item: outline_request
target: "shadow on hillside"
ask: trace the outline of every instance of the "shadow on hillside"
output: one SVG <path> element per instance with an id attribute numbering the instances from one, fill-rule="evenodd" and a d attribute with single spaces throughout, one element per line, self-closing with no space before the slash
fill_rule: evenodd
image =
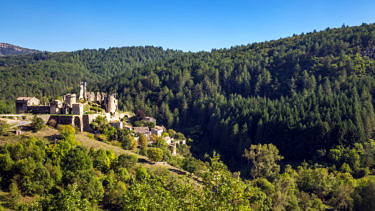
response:
<path id="1" fill-rule="evenodd" d="M 151 164 L 152 166 L 153 162 L 151 162 L 143 158 L 139 158 L 138 161 L 138 163 L 147 164 Z"/>
<path id="2" fill-rule="evenodd" d="M 20 127 L 22 131 L 24 131 L 28 132 L 32 131 L 32 127 L 30 126 L 24 126 L 26 125 Z"/>
<path id="3" fill-rule="evenodd" d="M 176 173 L 180 175 L 186 175 L 186 172 L 176 169 L 170 168 L 168 168 L 168 170 Z"/>
<path id="4" fill-rule="evenodd" d="M 57 143 L 60 139 L 61 138 L 60 135 L 56 134 L 52 135 L 43 137 L 49 140 L 49 141 L 53 143 Z"/>

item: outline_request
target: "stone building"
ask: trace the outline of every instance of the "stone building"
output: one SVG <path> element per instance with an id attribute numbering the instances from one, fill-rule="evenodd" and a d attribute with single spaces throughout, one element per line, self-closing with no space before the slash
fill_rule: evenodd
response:
<path id="1" fill-rule="evenodd" d="M 119 121 L 115 122 L 110 122 L 110 125 L 115 128 L 117 129 L 115 130 L 119 130 L 124 128 L 123 122 Z"/>
<path id="2" fill-rule="evenodd" d="M 63 107 L 63 103 L 59 100 L 54 100 L 50 102 L 50 114 L 60 114 L 64 111 L 62 111 Z"/>
<path id="3" fill-rule="evenodd" d="M 80 88 L 79 99 L 85 99 L 86 101 L 86 89 L 87 83 L 85 82 L 80 82 Z"/>
<path id="4" fill-rule="evenodd" d="M 106 112 L 113 114 L 114 113 L 117 111 L 118 104 L 118 100 L 116 98 L 115 94 L 112 94 L 108 96 L 107 101 L 106 108 Z"/>
<path id="5" fill-rule="evenodd" d="M 66 94 L 65 96 L 64 94 L 64 98 L 66 105 L 70 108 L 72 108 L 73 104 L 77 103 L 76 102 L 76 94 Z"/>
<path id="6" fill-rule="evenodd" d="M 151 129 L 151 133 L 152 133 L 158 136 L 159 137 L 163 134 L 164 130 L 164 128 L 160 126 L 155 126 L 155 127 Z"/>
<path id="7" fill-rule="evenodd" d="M 76 115 L 83 115 L 84 111 L 84 107 L 82 103 L 76 103 L 72 105 L 72 110 L 71 114 Z"/>
<path id="8" fill-rule="evenodd" d="M 18 114 L 23 113 L 27 113 L 28 111 L 28 107 L 31 106 L 38 106 L 40 104 L 40 100 L 34 97 L 18 97 L 16 100 L 16 113 Z"/>
<path id="9" fill-rule="evenodd" d="M 152 122 L 156 124 L 156 119 L 152 117 L 145 117 L 141 120 L 148 122 Z"/>
<path id="10" fill-rule="evenodd" d="M 176 143 L 171 143 L 168 148 L 169 148 L 170 152 L 171 150 L 171 155 L 174 156 L 178 155 L 177 154 L 177 149 L 176 151 L 177 146 L 176 148 Z"/>
<path id="11" fill-rule="evenodd" d="M 95 92 L 87 92 L 86 97 L 87 97 L 87 101 L 90 102 L 95 102 L 96 101 L 96 97 Z"/>
<path id="12" fill-rule="evenodd" d="M 148 127 L 133 127 L 134 133 L 139 134 L 144 134 L 146 136 L 147 140 L 151 140 L 150 139 L 151 132 Z"/>

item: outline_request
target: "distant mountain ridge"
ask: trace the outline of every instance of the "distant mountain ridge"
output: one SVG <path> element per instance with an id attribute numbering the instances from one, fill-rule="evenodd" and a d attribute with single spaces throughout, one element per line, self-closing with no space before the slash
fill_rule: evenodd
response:
<path id="1" fill-rule="evenodd" d="M 4 43 L 0 43 L 0 56 L 16 55 L 20 55 L 32 53 L 36 53 L 40 51 L 24 48 L 19 46 L 11 45 L 13 44 Z"/>

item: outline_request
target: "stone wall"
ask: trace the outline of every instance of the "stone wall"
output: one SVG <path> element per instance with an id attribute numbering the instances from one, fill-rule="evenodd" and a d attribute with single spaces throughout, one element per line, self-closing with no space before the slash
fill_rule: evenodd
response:
<path id="1" fill-rule="evenodd" d="M 27 111 L 28 113 L 37 114 L 49 114 L 50 112 L 50 107 L 48 106 L 27 106 Z"/>
<path id="2" fill-rule="evenodd" d="M 123 122 L 111 122 L 110 125 L 115 128 L 116 128 L 116 130 L 124 129 L 123 128 Z"/>
<path id="3" fill-rule="evenodd" d="M 84 114 L 82 117 L 83 130 L 89 132 L 93 132 L 92 128 L 90 127 L 90 123 L 95 120 L 99 115 L 100 117 L 100 114 Z"/>
<path id="4" fill-rule="evenodd" d="M 82 115 L 84 110 L 84 107 L 82 103 L 75 103 L 77 104 L 73 104 L 72 110 L 72 114 L 77 115 Z"/>
<path id="5" fill-rule="evenodd" d="M 48 125 L 49 124 L 52 122 L 53 122 L 58 125 L 60 124 L 63 125 L 73 125 L 71 126 L 76 127 L 82 132 L 83 130 L 83 125 L 82 116 L 76 115 L 51 115 L 48 121 Z"/>
<path id="6" fill-rule="evenodd" d="M 16 102 L 16 113 L 18 114 L 27 113 L 27 103 L 25 102 Z"/>
<path id="7" fill-rule="evenodd" d="M 42 119 L 44 119 L 42 120 L 46 123 L 49 121 L 50 117 L 50 115 L 48 114 L 38 114 L 40 115 L 35 115 L 38 117 Z"/>
<path id="8" fill-rule="evenodd" d="M 57 124 L 68 125 L 72 125 L 73 123 L 73 117 L 75 116 L 71 116 L 57 115 L 51 115 L 48 121 L 54 120 L 56 123 Z"/>

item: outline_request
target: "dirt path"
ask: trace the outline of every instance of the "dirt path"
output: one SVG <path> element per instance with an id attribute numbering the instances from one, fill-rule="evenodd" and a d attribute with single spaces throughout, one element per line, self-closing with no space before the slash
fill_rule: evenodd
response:
<path id="1" fill-rule="evenodd" d="M 22 120 L 18 120 L 8 119 L 0 118 L 1 121 L 5 121 L 6 123 L 11 125 L 10 129 L 11 128 L 18 127 L 26 125 L 31 124 L 31 121 Z"/>

